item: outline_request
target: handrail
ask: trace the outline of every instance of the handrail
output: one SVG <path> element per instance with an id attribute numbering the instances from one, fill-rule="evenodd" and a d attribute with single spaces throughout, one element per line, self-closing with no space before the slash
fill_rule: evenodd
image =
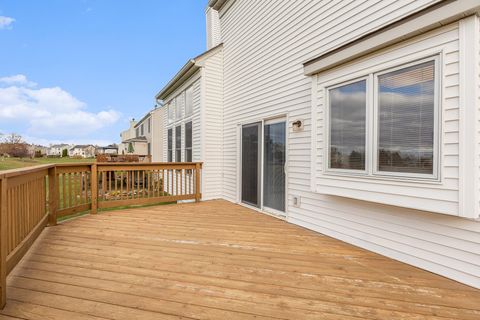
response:
<path id="1" fill-rule="evenodd" d="M 137 205 L 188 200 L 201 201 L 201 175 L 202 163 L 101 163 L 49 164 L 0 172 L 0 309 L 4 307 L 6 302 L 6 277 L 25 254 L 46 225 L 55 226 L 59 219 L 80 212 L 89 212 L 94 215 L 99 208 L 109 208 L 121 206 Z"/>

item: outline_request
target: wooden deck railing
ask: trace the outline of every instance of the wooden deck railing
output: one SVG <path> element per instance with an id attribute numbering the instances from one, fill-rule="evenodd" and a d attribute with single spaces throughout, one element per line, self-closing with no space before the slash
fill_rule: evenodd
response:
<path id="1" fill-rule="evenodd" d="M 0 308 L 4 307 L 6 300 L 6 278 L 47 224 L 55 226 L 60 218 L 81 212 L 97 213 L 97 208 L 103 208 L 190 200 L 201 201 L 201 163 L 138 163 L 132 164 L 118 163 L 94 163 L 92 164 L 66 164 L 48 165 L 0 172 Z"/>

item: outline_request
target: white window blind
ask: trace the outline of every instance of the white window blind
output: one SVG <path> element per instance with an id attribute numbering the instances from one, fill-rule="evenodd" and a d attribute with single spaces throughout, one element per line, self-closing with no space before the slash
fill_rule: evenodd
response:
<path id="1" fill-rule="evenodd" d="M 193 88 L 191 87 L 185 91 L 185 101 L 186 99 L 185 106 L 185 115 L 188 116 L 192 114 L 193 112 Z"/>
<path id="2" fill-rule="evenodd" d="M 435 61 L 430 61 L 386 73 L 378 76 L 378 171 L 385 172 L 424 174 L 433 174 L 434 151 L 435 93 Z"/>

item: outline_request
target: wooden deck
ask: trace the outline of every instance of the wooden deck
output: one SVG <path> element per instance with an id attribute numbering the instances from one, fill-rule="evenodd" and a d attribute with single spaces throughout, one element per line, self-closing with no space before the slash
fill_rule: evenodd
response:
<path id="1" fill-rule="evenodd" d="M 480 319 L 480 291 L 455 282 L 301 228 L 225 201 L 213 201 L 196 204 L 170 205 L 108 212 L 75 219 L 45 230 L 28 253 L 8 277 L 8 298 L 6 307 L 0 314 L 0 319 L 162 319 L 396 319 Z"/>

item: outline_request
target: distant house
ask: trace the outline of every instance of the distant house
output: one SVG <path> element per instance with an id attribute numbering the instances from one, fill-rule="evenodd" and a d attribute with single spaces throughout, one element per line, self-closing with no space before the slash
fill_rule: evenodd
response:
<path id="1" fill-rule="evenodd" d="M 46 155 L 55 157 L 56 156 L 61 157 L 62 155 L 63 150 L 65 149 L 69 150 L 72 146 L 67 144 L 53 144 L 55 145 L 51 145 L 46 151 Z"/>
<path id="2" fill-rule="evenodd" d="M 69 149 L 68 153 L 70 157 L 77 157 L 90 158 L 95 156 L 95 147 L 92 145 L 76 145 Z"/>
<path id="3" fill-rule="evenodd" d="M 99 154 L 118 154 L 118 147 L 116 144 L 112 144 L 104 147 L 96 147 L 95 153 L 98 155 Z"/>
<path id="4" fill-rule="evenodd" d="M 47 147 L 40 145 L 38 145 L 32 144 L 28 146 L 28 150 L 29 156 L 34 157 L 42 157 L 48 154 L 49 147 Z"/>
<path id="5" fill-rule="evenodd" d="M 132 120 L 130 123 L 130 128 L 121 133 L 121 141 L 118 152 L 120 154 L 131 154 L 152 156 L 153 161 L 162 161 L 163 157 L 163 128 L 164 108 L 154 108 L 138 121 Z"/>

